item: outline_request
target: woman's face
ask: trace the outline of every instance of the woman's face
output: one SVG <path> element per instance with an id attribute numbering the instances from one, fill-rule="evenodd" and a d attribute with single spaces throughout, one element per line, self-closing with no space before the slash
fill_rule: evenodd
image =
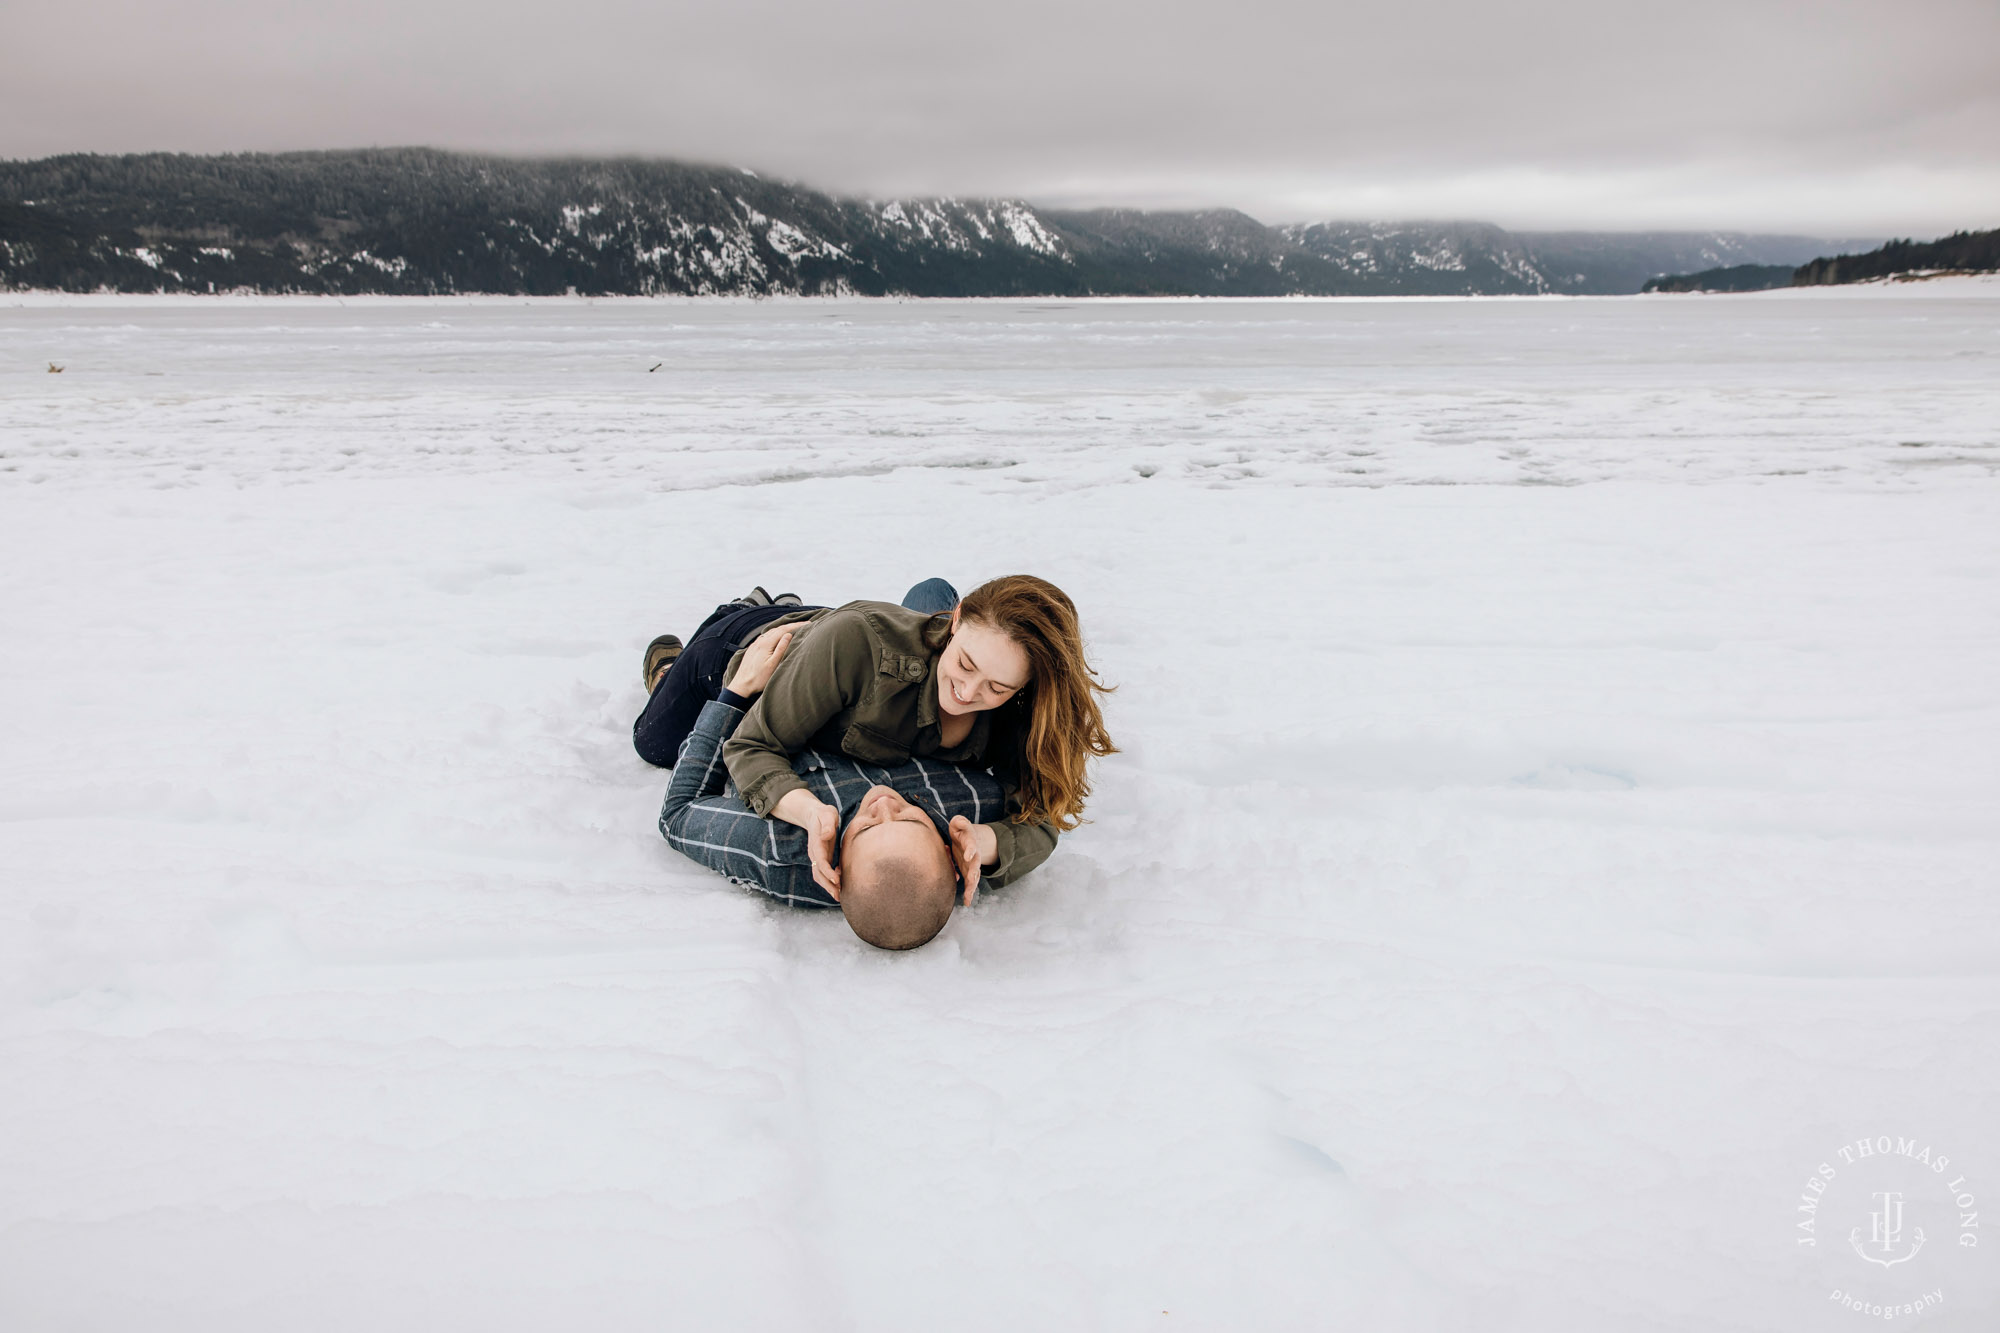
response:
<path id="1" fill-rule="evenodd" d="M 1029 664 L 1025 651 L 1004 633 L 978 621 L 959 617 L 954 613 L 954 632 L 941 654 L 937 674 L 939 708 L 943 714 L 957 716 L 993 709 L 1008 701 L 1029 683 Z"/>

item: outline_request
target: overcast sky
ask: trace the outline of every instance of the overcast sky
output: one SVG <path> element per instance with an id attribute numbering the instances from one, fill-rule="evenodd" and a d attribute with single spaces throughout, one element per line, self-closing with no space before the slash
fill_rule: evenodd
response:
<path id="1" fill-rule="evenodd" d="M 1479 217 L 1515 227 L 1722 227 L 1854 236 L 2000 226 L 2000 0 L 1440 0 L 1354 4 L 1341 0 L 1015 0 L 1006 4 L 911 0 L 354 0 L 0 1 L 0 157 L 149 150 L 224 151 L 420 144 L 521 154 L 626 153 L 743 165 L 843 193 L 1009 195 L 1044 203 L 1238 207 L 1266 221 Z"/>

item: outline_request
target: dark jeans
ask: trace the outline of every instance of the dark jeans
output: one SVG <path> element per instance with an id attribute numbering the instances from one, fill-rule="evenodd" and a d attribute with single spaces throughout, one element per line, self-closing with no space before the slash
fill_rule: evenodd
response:
<path id="1" fill-rule="evenodd" d="M 770 622 L 796 612 L 820 608 L 785 606 L 747 606 L 733 602 L 717 607 L 690 638 L 679 657 L 661 680 L 633 725 L 633 742 L 639 757 L 656 766 L 671 768 L 687 735 L 691 732 L 704 705 L 720 696 L 727 667 L 732 656 Z M 911 588 L 901 603 L 908 609 L 932 613 L 948 610 L 958 602 L 957 592 L 943 579 L 929 579 Z"/>
<path id="2" fill-rule="evenodd" d="M 908 609 L 933 614 L 950 611 L 960 600 L 959 594 L 949 582 L 941 578 L 931 578 L 913 586 L 901 601 L 901 605 Z"/>

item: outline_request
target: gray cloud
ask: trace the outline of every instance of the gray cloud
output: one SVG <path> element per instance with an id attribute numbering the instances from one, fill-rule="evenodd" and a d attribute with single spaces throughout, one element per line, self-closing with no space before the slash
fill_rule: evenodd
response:
<path id="1" fill-rule="evenodd" d="M 339 6 L 203 0 L 172 6 L 116 0 L 76 6 L 8 0 L 0 58 L 0 155 L 163 149 L 210 151 L 419 143 L 514 153 L 626 153 L 739 163 L 845 192 L 1019 194 L 1041 202 L 1240 206 L 1270 222 L 1312 217 L 1483 216 L 1511 225 L 1714 226 L 1921 233 L 2000 222 L 2000 6 L 1989 0 L 1698 0 L 1673 6 L 1593 0 L 1352 5 L 1259 0 L 1194 5 L 1148 0 L 1022 0 L 1005 7 L 880 0 L 529 4 L 516 0 L 366 0 Z"/>

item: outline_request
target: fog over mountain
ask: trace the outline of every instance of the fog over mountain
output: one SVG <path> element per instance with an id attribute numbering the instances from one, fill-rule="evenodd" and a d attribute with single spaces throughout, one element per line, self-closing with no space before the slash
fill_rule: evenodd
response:
<path id="1" fill-rule="evenodd" d="M 1319 223 L 1273 227 L 1232 209 L 1188 212 L 1048 209 L 1009 199 L 848 200 L 737 169 L 629 159 L 536 161 L 407 149 L 277 155 L 70 157 L 0 164 L 0 285 L 68 290 L 563 294 L 853 294 L 918 296 L 1500 294 L 1636 292 L 1650 277 L 1736 264 L 1796 264 L 1864 242 L 1722 233 L 1511 233 L 1486 223 Z"/>
<path id="2" fill-rule="evenodd" d="M 1348 0 L 1252 0 L 1164 5 L 1137 0 L 1022 0 L 1003 8 L 897 0 L 763 0 L 727 7 L 691 0 L 576 0 L 558 9 L 519 0 L 355 0 L 343 5 L 274 5 L 253 0 L 99 0 L 91 5 L 12 4 L 0 50 L 0 155 L 320 149 L 414 143 L 508 155 L 630 155 L 753 166 L 833 192 L 884 198 L 999 195 L 1059 206 L 1194 210 L 1231 206 L 1279 224 L 1338 218 L 1485 218 L 1513 228 L 1710 229 L 1919 236 L 2000 222 L 2000 6 L 1986 0 L 1685 0 L 1667 9 L 1635 0 L 1442 0 L 1399 6 Z"/>

